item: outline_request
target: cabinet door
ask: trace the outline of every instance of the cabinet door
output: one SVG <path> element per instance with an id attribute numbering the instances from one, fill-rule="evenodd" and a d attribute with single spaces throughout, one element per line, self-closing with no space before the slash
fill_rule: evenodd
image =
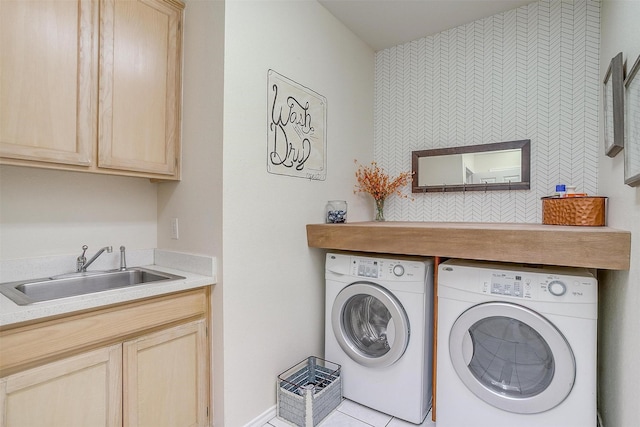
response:
<path id="1" fill-rule="evenodd" d="M 155 427 L 192 426 L 207 426 L 208 386 L 208 354 L 205 319 L 152 334 L 124 343 L 124 426 L 151 426 Z"/>
<path id="2" fill-rule="evenodd" d="M 96 106 L 97 102 L 97 3 L 91 0 L 55 1 L 34 0 L 30 1 L 1 0 L 0 8 L 0 157 L 21 160 L 50 162 L 60 164 L 89 165 L 97 130 Z"/>
<path id="3" fill-rule="evenodd" d="M 105 0 L 101 2 L 100 21 L 100 56 L 98 156 L 98 167 L 143 172 L 177 178 L 178 170 L 177 160 L 180 147 L 182 18 L 183 4 L 173 0 Z"/>
<path id="4" fill-rule="evenodd" d="M 73 427 L 119 426 L 122 422 L 122 345 L 116 345 L 82 354 L 28 370 L 0 379 L 0 427 L 18 427 L 43 425 Z"/>

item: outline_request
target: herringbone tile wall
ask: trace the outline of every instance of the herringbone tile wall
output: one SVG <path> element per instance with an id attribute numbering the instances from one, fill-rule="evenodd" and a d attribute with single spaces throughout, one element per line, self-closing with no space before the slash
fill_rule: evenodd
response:
<path id="1" fill-rule="evenodd" d="M 421 221 L 519 222 L 541 223 L 541 197 L 553 193 L 556 183 L 575 184 L 579 192 L 597 194 L 598 129 L 600 2 L 592 0 L 558 1 L 544 0 L 376 53 L 374 158 L 384 169 L 394 175 L 411 169 L 411 152 L 415 150 L 525 139 L 532 139 L 531 191 L 518 191 L 411 194 L 409 186 L 405 189 L 409 199 L 390 197 L 384 212 L 388 220 Z"/>

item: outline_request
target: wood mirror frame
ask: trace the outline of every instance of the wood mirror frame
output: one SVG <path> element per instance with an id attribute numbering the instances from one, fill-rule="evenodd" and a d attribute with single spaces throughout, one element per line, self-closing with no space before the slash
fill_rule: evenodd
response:
<path id="1" fill-rule="evenodd" d="M 445 148 L 415 151 L 412 152 L 412 170 L 413 174 L 412 187 L 412 193 L 441 192 L 479 191 L 530 190 L 530 139 L 526 140 L 522 140 L 476 145 Z M 463 183 L 435 185 L 419 185 L 419 165 L 420 159 L 425 157 L 446 156 L 461 154 L 491 152 L 509 150 L 514 150 L 519 149 L 521 153 L 520 160 L 521 160 L 520 171 L 521 180 L 517 182 L 487 183 L 480 183 L 472 184 Z"/>

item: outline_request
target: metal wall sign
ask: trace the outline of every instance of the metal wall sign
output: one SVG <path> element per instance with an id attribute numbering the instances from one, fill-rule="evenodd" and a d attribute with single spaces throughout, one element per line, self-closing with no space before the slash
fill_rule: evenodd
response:
<path id="1" fill-rule="evenodd" d="M 269 69 L 267 78 L 268 92 L 267 130 L 268 134 L 267 149 L 267 169 L 269 173 L 299 177 L 315 180 L 326 180 L 326 112 L 327 102 L 325 97 L 294 81 Z"/>

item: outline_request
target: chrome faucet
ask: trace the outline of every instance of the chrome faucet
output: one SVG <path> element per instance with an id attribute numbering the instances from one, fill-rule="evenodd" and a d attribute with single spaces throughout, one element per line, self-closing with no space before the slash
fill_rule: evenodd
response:
<path id="1" fill-rule="evenodd" d="M 108 253 L 112 253 L 112 246 L 102 247 L 88 262 L 85 256 L 88 245 L 82 245 L 83 252 L 77 259 L 77 272 L 85 272 L 88 267 L 105 251 Z"/>

